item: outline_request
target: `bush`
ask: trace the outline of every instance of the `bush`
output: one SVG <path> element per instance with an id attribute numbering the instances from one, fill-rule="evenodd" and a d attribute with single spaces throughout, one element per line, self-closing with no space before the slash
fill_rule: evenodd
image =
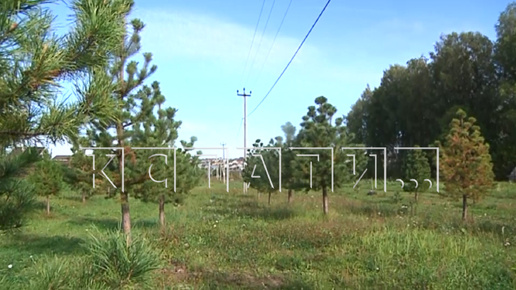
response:
<path id="1" fill-rule="evenodd" d="M 98 237 L 92 236 L 91 240 L 88 245 L 88 249 L 90 253 L 92 261 L 92 270 L 91 274 L 93 279 L 107 286 L 112 289 L 116 289 L 135 286 L 139 288 L 146 285 L 150 277 L 152 271 L 159 268 L 159 257 L 149 244 L 144 238 L 134 235 L 132 237 L 132 242 L 128 245 L 126 239 L 126 235 L 118 231 L 110 231 L 106 235 Z"/>

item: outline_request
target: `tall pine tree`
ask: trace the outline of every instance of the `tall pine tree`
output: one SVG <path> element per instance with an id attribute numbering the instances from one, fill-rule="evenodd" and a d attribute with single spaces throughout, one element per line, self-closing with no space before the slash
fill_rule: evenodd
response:
<path id="1" fill-rule="evenodd" d="M 76 0 L 71 3 L 73 21 L 69 31 L 63 36 L 58 35 L 53 24 L 54 16 L 43 0 L 4 0 L 0 5 L 0 168 L 0 228 L 7 228 L 20 225 L 32 199 L 30 186 L 20 178 L 24 173 L 24 169 L 37 160 L 38 154 L 30 150 L 20 154 L 20 150 L 14 150 L 9 154 L 9 150 L 18 147 L 32 145 L 37 141 L 55 141 L 75 138 L 81 126 L 98 117 L 112 118 L 112 103 L 102 94 L 82 94 L 92 86 L 102 90 L 105 84 L 92 82 L 90 77 L 93 71 L 105 66 L 109 59 L 109 54 L 116 46 L 124 30 L 120 23 L 132 5 L 132 1 L 120 0 Z M 79 99 L 74 102 L 61 102 L 57 100 L 61 81 L 77 82 L 87 80 L 83 85 L 83 91 L 79 91 Z"/>
<path id="2" fill-rule="evenodd" d="M 134 189 L 135 197 L 141 199 L 146 202 L 158 202 L 158 215 L 161 226 L 165 226 L 165 203 L 181 203 L 181 194 L 185 194 L 198 185 L 201 178 L 201 172 L 199 166 L 199 157 L 190 155 L 190 148 L 194 146 L 196 138 L 192 137 L 190 142 L 181 141 L 182 148 L 172 149 L 175 145 L 175 142 L 178 136 L 177 132 L 182 122 L 174 120 L 176 109 L 170 108 L 162 109 L 161 106 L 165 100 L 164 96 L 160 93 L 157 83 L 153 83 L 155 97 L 157 108 L 157 117 L 153 114 L 149 114 L 145 120 L 135 123 L 133 136 L 131 139 L 131 146 L 154 147 L 169 147 L 170 149 L 148 150 L 137 151 L 138 159 L 136 162 L 138 169 L 146 169 L 151 175 L 153 179 L 148 179 L 140 184 L 135 184 Z M 174 192 L 174 173 L 176 183 Z M 173 168 L 175 163 L 175 173 Z"/>
<path id="3" fill-rule="evenodd" d="M 122 227 L 129 241 L 131 229 L 129 198 L 129 192 L 132 185 L 144 182 L 148 177 L 144 169 L 135 167 L 136 153 L 130 149 L 129 143 L 134 132 L 134 126 L 148 119 L 152 114 L 160 94 L 153 94 L 158 88 L 157 84 L 153 84 L 152 88 L 143 85 L 147 78 L 153 74 L 158 68 L 154 65 L 150 65 L 152 58 L 150 53 L 143 53 L 144 62 L 142 67 L 138 68 L 138 62 L 130 59 L 140 51 L 140 33 L 145 26 L 138 18 L 131 21 L 132 35 L 128 37 L 124 35 L 119 40 L 119 47 L 114 52 L 113 60 L 108 70 L 99 71 L 93 76 L 99 80 L 111 79 L 112 90 L 103 92 L 107 94 L 112 102 L 117 103 L 113 112 L 116 116 L 115 121 L 103 120 L 106 125 L 96 121 L 87 131 L 89 145 L 97 147 L 121 147 L 125 150 L 114 150 L 110 152 L 103 151 L 102 154 L 108 153 L 115 154 L 115 158 L 106 171 L 114 174 L 109 175 L 117 189 L 112 190 L 113 194 L 120 193 L 122 220 Z M 125 179 L 123 191 L 122 189 L 122 174 Z M 124 159 L 121 154 L 125 154 Z M 101 153 L 97 150 L 96 154 Z"/>
<path id="4" fill-rule="evenodd" d="M 296 156 L 295 167 L 292 169 L 297 178 L 302 182 L 301 186 L 305 191 L 314 190 L 322 190 L 322 206 L 324 214 L 328 214 L 328 193 L 332 188 L 332 181 L 335 189 L 341 186 L 346 182 L 350 181 L 352 177 L 352 163 L 346 163 L 347 155 L 343 147 L 353 146 L 350 142 L 346 128 L 343 124 L 343 117 L 338 117 L 334 119 L 337 109 L 327 101 L 325 97 L 321 96 L 315 99 L 316 106 L 312 106 L 308 107 L 308 113 L 304 116 L 301 125 L 301 129 L 296 138 L 295 145 L 299 147 L 310 148 L 333 148 L 333 157 L 330 150 L 326 149 L 320 149 L 296 150 L 295 154 L 318 155 L 317 159 Z M 355 163 L 358 168 L 363 168 L 367 159 L 364 154 L 356 154 L 356 158 Z M 333 173 L 332 170 L 332 161 L 333 163 Z M 310 161 L 312 164 L 310 170 Z"/>
<path id="5" fill-rule="evenodd" d="M 114 154 L 116 162 L 112 162 L 105 170 L 113 181 L 117 190 L 110 190 L 113 196 L 120 194 L 122 221 L 122 228 L 130 242 L 131 222 L 130 218 L 129 195 L 130 191 L 136 197 L 144 197 L 151 200 L 151 193 L 146 193 L 147 189 L 142 187 L 146 183 L 154 189 L 162 184 L 149 184 L 149 156 L 156 154 L 165 154 L 170 157 L 172 150 L 166 150 L 132 149 L 132 147 L 173 147 L 177 136 L 177 130 L 181 123 L 174 120 L 176 110 L 172 108 L 162 108 L 165 98 L 161 93 L 158 82 L 154 82 L 149 86 L 143 84 L 156 71 L 157 67 L 151 64 L 152 58 L 151 53 L 143 53 L 143 66 L 139 67 L 137 60 L 131 60 L 140 50 L 140 34 L 145 25 L 138 18 L 131 21 L 132 33 L 130 37 L 123 38 L 119 49 L 115 51 L 114 60 L 108 70 L 100 72 L 95 76 L 100 79 L 110 78 L 114 90 L 107 93 L 117 105 L 114 111 L 117 121 L 101 120 L 90 127 L 87 133 L 90 146 L 103 147 L 119 147 L 124 148 L 124 153 L 120 150 L 113 150 L 109 153 Z M 166 194 L 158 189 L 160 200 L 160 217 L 163 213 Z M 151 174 L 155 180 L 159 180 L 159 173 L 155 172 Z M 95 154 L 106 154 L 101 150 L 96 150 Z M 122 190 L 122 176 L 124 176 L 124 190 Z M 160 160 L 152 160 L 153 163 L 159 164 Z M 165 190 L 173 191 L 172 187 Z M 179 155 L 184 154 L 179 151 Z"/>

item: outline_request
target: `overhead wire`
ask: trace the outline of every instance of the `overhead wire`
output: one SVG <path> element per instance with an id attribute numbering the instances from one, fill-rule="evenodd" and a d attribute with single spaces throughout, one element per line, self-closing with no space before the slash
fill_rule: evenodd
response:
<path id="1" fill-rule="evenodd" d="M 319 20 L 322 15 L 331 1 L 332 0 L 328 0 L 326 4 L 319 15 L 310 29 L 297 49 L 292 57 L 288 63 L 267 93 L 264 97 L 254 109 L 247 115 L 248 117 L 256 111 L 263 102 L 269 95 L 281 78 L 292 62 L 302 46 Z"/>
<path id="2" fill-rule="evenodd" d="M 258 47 L 255 54 L 254 55 L 252 63 L 251 62 L 250 70 L 245 81 L 246 83 L 248 79 L 253 67 L 256 60 L 256 58 L 259 53 L 263 39 L 266 29 L 267 29 L 271 14 L 275 5 L 276 0 L 274 0 L 269 11 L 269 12 L 264 28 L 263 28 L 259 43 Z"/>
<path id="3" fill-rule="evenodd" d="M 277 37 L 281 29 L 285 19 L 288 13 L 293 0 L 290 0 L 290 1 L 284 14 L 281 21 L 279 26 L 274 37 L 271 45 L 259 71 L 257 75 L 257 78 L 255 82 L 253 83 L 257 83 L 265 65 L 268 59 L 273 48 Z"/>
<path id="4" fill-rule="evenodd" d="M 256 34 L 261 18 L 263 10 L 265 4 L 265 0 L 263 0 L 257 23 L 256 24 L 252 40 L 251 45 L 249 49 L 247 57 L 241 77 L 240 82 L 241 84 L 245 71 L 246 71 L 250 55 L 253 47 Z"/>

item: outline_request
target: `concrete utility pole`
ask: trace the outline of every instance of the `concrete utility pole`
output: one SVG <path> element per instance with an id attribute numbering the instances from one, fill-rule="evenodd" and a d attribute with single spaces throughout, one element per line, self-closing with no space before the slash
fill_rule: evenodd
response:
<path id="1" fill-rule="evenodd" d="M 221 175 L 225 185 L 226 181 L 225 176 L 225 147 L 226 143 L 221 143 L 221 144 L 223 148 L 223 152 L 222 169 L 222 173 Z M 219 171 L 220 169 L 220 164 L 219 166 Z"/>
<path id="2" fill-rule="evenodd" d="M 239 94 L 239 90 L 237 90 L 237 96 L 242 96 L 244 99 L 244 154 L 243 156 L 244 160 L 244 164 L 245 164 L 246 152 L 246 119 L 247 115 L 246 110 L 246 97 L 250 97 L 252 93 L 252 91 L 249 91 L 249 95 L 245 93 L 245 88 L 243 88 L 243 94 Z M 247 189 L 244 182 L 244 193 L 247 192 Z"/>

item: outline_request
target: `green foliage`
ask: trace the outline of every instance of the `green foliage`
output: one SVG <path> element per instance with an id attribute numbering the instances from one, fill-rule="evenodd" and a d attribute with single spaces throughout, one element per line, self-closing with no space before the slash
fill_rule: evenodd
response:
<path id="1" fill-rule="evenodd" d="M 442 155 L 440 163 L 443 177 L 446 187 L 446 192 L 454 196 L 463 198 L 463 218 L 465 218 L 467 213 L 467 199 L 470 198 L 476 201 L 487 195 L 492 187 L 494 175 L 492 169 L 491 157 L 489 153 L 489 145 L 485 143 L 484 139 L 481 135 L 479 126 L 475 125 L 476 120 L 472 116 L 466 119 L 467 115 L 463 110 L 457 110 L 457 118 L 450 123 L 450 131 L 443 146 L 440 146 Z"/>
<path id="2" fill-rule="evenodd" d="M 46 208 L 47 214 L 50 214 L 50 196 L 57 196 L 60 192 L 64 184 L 63 181 L 63 170 L 62 165 L 50 159 L 50 156 L 45 156 L 42 160 L 35 164 L 35 169 L 29 178 L 29 180 L 34 186 L 36 194 L 46 197 Z"/>
<path id="3" fill-rule="evenodd" d="M 49 158 L 45 158 L 35 164 L 35 168 L 34 172 L 30 175 L 29 180 L 33 183 L 35 188 L 38 195 L 47 197 L 52 195 L 55 196 L 59 194 L 62 188 L 63 172 L 62 165 L 54 161 Z"/>
<path id="4" fill-rule="evenodd" d="M 129 192 L 149 200 L 165 196 L 163 187 L 153 184 L 151 190 L 142 187 L 146 181 L 151 180 L 148 173 L 149 163 L 149 157 L 157 153 L 147 149 L 130 149 L 134 147 L 173 147 L 177 136 L 177 130 L 182 122 L 174 120 L 176 109 L 172 108 L 161 108 L 166 99 L 161 92 L 158 81 L 154 81 L 150 86 L 145 84 L 148 79 L 157 69 L 157 65 L 151 65 L 152 59 L 152 53 L 143 53 L 143 65 L 132 59 L 141 51 L 140 34 L 144 27 L 143 21 L 134 18 L 130 23 L 131 29 L 127 29 L 119 40 L 117 48 L 112 55 L 113 60 L 106 69 L 97 71 L 93 76 L 94 83 L 105 84 L 105 89 L 97 91 L 86 91 L 86 95 L 100 93 L 104 95 L 114 105 L 112 112 L 117 118 L 100 118 L 92 122 L 80 144 L 86 147 L 124 147 L 124 162 L 122 158 L 122 150 L 108 150 L 112 152 L 96 150 L 95 155 L 103 155 L 107 153 L 115 154 L 115 158 L 105 170 L 117 189 L 109 189 L 112 197 L 120 192 L 122 215 L 122 223 L 124 232 L 129 234 L 131 229 L 129 203 Z M 122 192 L 122 176 L 124 176 L 124 189 Z M 185 191 L 191 185 L 185 182 Z M 168 149 L 168 157 L 172 156 Z M 156 166 L 163 169 L 163 165 Z M 122 22 L 126 22 L 125 17 Z"/>
<path id="5" fill-rule="evenodd" d="M 407 155 L 402 167 L 403 173 L 403 178 L 405 183 L 404 190 L 411 192 L 422 192 L 428 189 L 428 184 L 423 180 L 431 178 L 431 172 L 429 162 L 422 150 L 410 150 Z M 418 184 L 417 189 L 415 183 L 409 180 L 414 178 Z"/>
<path id="6" fill-rule="evenodd" d="M 281 144 L 276 143 L 271 139 L 267 146 L 263 146 L 263 143 L 258 138 L 253 145 L 253 149 L 248 150 L 248 155 L 246 159 L 246 165 L 242 174 L 244 182 L 249 183 L 250 187 L 255 189 L 260 192 L 271 194 L 279 190 L 279 162 L 280 154 L 278 150 L 271 147 L 280 147 Z M 282 166 L 282 171 L 286 168 Z"/>
<path id="7" fill-rule="evenodd" d="M 85 277 L 81 277 L 80 272 L 87 273 L 89 269 L 87 263 L 81 263 L 84 259 L 73 260 L 56 257 L 45 257 L 45 260 L 36 262 L 36 275 L 35 279 L 31 280 L 30 287 L 32 289 L 39 289 L 43 290 L 52 289 L 66 289 L 80 287 L 85 287 Z M 78 270 L 82 268 L 83 272 Z"/>
<path id="8" fill-rule="evenodd" d="M 63 36 L 58 35 L 53 24 L 54 16 L 50 10 L 43 5 L 49 1 L 31 0 L 5 0 L 0 5 L 0 164 L 10 164 L 0 177 L 0 207 L 0 228 L 19 226 L 26 215 L 32 208 L 32 190 L 30 186 L 5 174 L 22 175 L 24 167 L 28 167 L 33 162 L 23 162 L 19 163 L 7 156 L 7 149 L 13 149 L 14 153 L 20 146 L 33 144 L 42 140 L 54 142 L 61 140 L 75 140 L 80 129 L 91 120 L 99 117 L 113 119 L 112 102 L 102 94 L 85 94 L 79 90 L 79 100 L 74 102 L 58 102 L 57 97 L 61 81 L 77 82 L 86 79 L 82 86 L 86 89 L 94 85 L 98 90 L 104 85 L 89 80 L 94 72 L 109 62 L 111 52 L 115 47 L 124 30 L 121 20 L 132 4 L 132 1 L 77 0 L 72 2 L 71 29 Z M 43 191 L 55 186 L 46 182 Z"/>
<path id="9" fill-rule="evenodd" d="M 159 257 L 147 240 L 140 236 L 134 236 L 130 244 L 127 243 L 126 236 L 118 231 L 111 231 L 104 235 L 91 236 L 91 239 L 87 246 L 92 264 L 92 270 L 90 278 L 98 281 L 112 289 L 118 289 L 130 286 L 137 286 L 141 287 L 149 282 L 151 272 L 160 267 Z"/>
<path id="10" fill-rule="evenodd" d="M 31 273 L 30 289 L 137 289 L 148 288 L 152 272 L 160 267 L 159 256 L 145 239 L 141 236 L 135 237 L 131 244 L 127 244 L 125 236 L 119 232 L 112 231 L 101 233 L 97 231 L 96 235 L 91 235 L 90 240 L 86 243 L 87 255 L 74 259 L 56 256 L 52 257 L 44 256 L 41 260 L 35 261 L 35 273 Z"/>
<path id="11" fill-rule="evenodd" d="M 497 38 L 494 43 L 487 36 L 474 32 L 451 33 L 440 37 L 430 55 L 430 59 L 420 58 L 411 59 L 404 65 L 392 65 L 385 70 L 379 87 L 371 89 L 367 87 L 346 117 L 349 132 L 355 136 L 357 143 L 363 143 L 369 146 L 387 146 L 389 156 L 396 157 L 393 147 L 413 147 L 418 144 L 424 146 L 447 135 L 448 125 L 460 107 L 478 118 L 478 124 L 490 146 L 496 178 L 505 180 L 516 164 L 516 140 L 512 131 L 516 124 L 516 99 L 513 97 L 516 91 L 516 75 L 514 67 L 516 36 L 513 28 L 516 21 L 516 6 L 512 2 L 501 15 L 497 25 Z M 389 177 L 403 176 L 402 169 L 392 163 L 388 172 Z"/>
<path id="12" fill-rule="evenodd" d="M 7 185 L 3 185 L 3 190 L 0 194 L 0 231 L 19 227 L 23 225 L 29 213 L 34 209 L 35 203 L 35 191 L 33 185 L 25 181 L 17 179 L 17 180 L 8 182 Z"/>
<path id="13" fill-rule="evenodd" d="M 81 95 L 79 102 L 60 103 L 56 102 L 56 91 L 59 87 L 59 81 L 64 80 L 75 81 L 90 75 L 91 71 L 103 67 L 109 60 L 109 54 L 122 36 L 123 28 L 120 21 L 133 3 L 129 1 L 77 0 L 72 3 L 74 24 L 66 35 L 62 37 L 57 34 L 53 25 L 54 16 L 49 9 L 43 7 L 44 1 L 25 1 L 5 0 L 0 6 L 0 105 L 2 112 L 0 119 L 0 146 L 14 145 L 24 140 L 31 140 L 37 137 L 44 137 L 53 141 L 75 138 L 79 127 L 97 114 L 110 116 L 110 100 L 101 95 Z"/>
<path id="14" fill-rule="evenodd" d="M 505 179 L 516 165 L 516 135 L 512 133 L 516 125 L 516 100 L 514 96 L 516 93 L 516 68 L 515 64 L 516 54 L 516 33 L 514 29 L 516 22 L 516 2 L 508 4 L 506 8 L 500 15 L 496 25 L 497 39 L 495 43 L 494 60 L 497 67 L 499 82 L 498 92 L 502 101 L 496 113 L 499 123 L 499 133 L 498 138 L 494 140 L 490 140 L 486 137 L 491 146 L 491 153 L 493 160 L 496 177 Z"/>
<path id="15" fill-rule="evenodd" d="M 294 174 L 301 183 L 300 185 L 305 191 L 314 190 L 321 190 L 323 195 L 323 211 L 327 214 L 328 208 L 327 192 L 332 189 L 332 181 L 333 183 L 333 189 L 339 188 L 343 183 L 351 181 L 352 166 L 352 162 L 347 162 L 349 151 L 342 150 L 343 147 L 351 147 L 353 146 L 343 124 L 343 118 L 339 117 L 333 119 L 337 111 L 335 107 L 327 102 L 326 98 L 321 96 L 315 99 L 316 106 L 310 106 L 307 113 L 302 119 L 301 128 L 294 142 L 296 146 L 306 148 L 325 148 L 332 147 L 332 150 L 324 149 L 315 150 L 311 149 L 307 150 L 300 150 L 295 153 L 300 154 L 319 154 L 318 160 L 316 159 L 303 158 L 297 157 L 295 165 L 291 170 L 295 170 Z M 363 168 L 366 161 L 365 156 L 361 152 L 355 156 L 356 159 L 355 164 L 357 168 Z M 310 175 L 312 175 L 312 181 L 310 185 Z M 310 173 L 310 166 L 313 167 Z"/>
<path id="16" fill-rule="evenodd" d="M 391 202 L 391 197 L 400 186 L 394 182 L 389 183 L 387 194 L 380 193 L 373 197 L 354 193 L 350 185 L 331 194 L 332 212 L 324 219 L 320 215 L 320 193 L 297 194 L 295 202 L 287 206 L 283 195 L 273 195 L 271 205 L 264 199 L 257 199 L 254 194 L 241 195 L 241 182 L 230 182 L 230 194 L 222 182 L 212 182 L 211 195 L 206 195 L 206 188 L 197 188 L 185 196 L 188 206 L 171 211 L 168 226 L 162 230 L 156 225 L 156 205 L 138 200 L 132 201 L 131 210 L 136 222 L 132 234 L 136 240 L 142 235 L 157 251 L 162 251 L 160 258 L 161 269 L 149 273 L 148 287 L 152 289 L 182 288 L 195 289 L 259 289 L 264 287 L 290 289 L 405 288 L 405 285 L 416 285 L 408 288 L 450 289 L 513 289 L 516 275 L 512 269 L 516 256 L 514 249 L 516 230 L 513 220 L 516 210 L 513 193 L 516 185 L 504 182 L 483 202 L 469 211 L 476 218 L 473 223 L 461 223 L 456 214 L 460 204 L 441 197 L 431 190 L 425 197 L 425 202 L 419 204 L 418 215 L 408 215 L 411 209 Z M 90 225 L 94 223 L 103 234 L 93 233 L 100 240 L 108 239 L 103 233 L 119 229 L 119 204 L 115 201 L 94 195 L 85 206 L 75 198 L 76 192 L 65 192 L 53 202 L 61 209 L 53 219 L 35 218 L 21 233 L 0 235 L 0 289 L 48 289 L 42 281 L 63 281 L 61 289 L 113 289 L 104 283 L 102 272 L 94 282 L 93 267 L 95 256 L 88 250 Z M 143 285 L 133 285 L 125 288 L 142 289 Z"/>
<path id="17" fill-rule="evenodd" d="M 95 172 L 93 169 L 93 157 L 87 156 L 85 150 L 79 150 L 76 148 L 72 148 L 73 154 L 69 166 L 63 167 L 64 176 L 64 180 L 70 187 L 81 195 L 83 203 L 94 194 L 105 194 L 111 185 L 107 180 L 99 176 L 93 181 L 93 175 Z M 95 154 L 95 159 L 96 167 L 101 166 L 101 164 L 106 164 L 108 160 L 105 155 Z M 95 182 L 95 186 L 93 186 L 93 182 Z"/>
<path id="18" fill-rule="evenodd" d="M 402 195 L 398 192 L 400 191 L 396 191 L 392 197 L 392 201 L 397 204 L 398 203 L 402 201 L 403 199 Z"/>
<path id="19" fill-rule="evenodd" d="M 38 160 L 39 156 L 37 150 L 30 148 L 22 152 L 12 152 L 9 154 L 0 154 L 0 230 L 4 230 L 22 226 L 28 214 L 34 209 L 35 199 L 34 187 L 22 177 L 27 174 L 28 166 Z"/>

